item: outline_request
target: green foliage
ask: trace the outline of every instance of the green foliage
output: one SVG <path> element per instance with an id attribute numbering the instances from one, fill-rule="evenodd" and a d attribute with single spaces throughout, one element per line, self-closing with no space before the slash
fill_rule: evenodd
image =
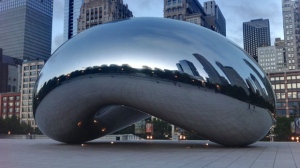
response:
<path id="1" fill-rule="evenodd" d="M 25 123 L 20 123 L 20 120 L 15 116 L 11 116 L 13 117 L 8 117 L 4 119 L 2 118 L 0 118 L 0 134 L 8 134 L 9 131 L 12 134 L 23 134 L 34 133 L 33 130 L 33 128 L 29 125 Z"/>
<path id="2" fill-rule="evenodd" d="M 170 124 L 162 120 L 157 120 L 155 119 L 151 122 L 153 122 L 153 138 L 156 139 L 168 139 L 172 136 L 171 135 L 172 128 Z"/>
<path id="3" fill-rule="evenodd" d="M 294 119 L 295 118 L 278 117 L 276 120 L 276 125 L 274 129 L 274 134 L 276 135 L 275 137 L 275 141 L 290 141 L 290 139 L 292 135 L 291 131 L 291 127 L 290 126 L 292 121 L 293 123 Z"/>

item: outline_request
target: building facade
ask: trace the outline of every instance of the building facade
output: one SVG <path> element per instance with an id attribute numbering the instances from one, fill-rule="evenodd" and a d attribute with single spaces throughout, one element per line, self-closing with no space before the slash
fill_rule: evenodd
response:
<path id="1" fill-rule="evenodd" d="M 0 93 L 0 117 L 4 118 L 8 117 L 17 116 L 15 117 L 20 118 L 20 93 Z"/>
<path id="2" fill-rule="evenodd" d="M 64 41 L 66 41 L 68 40 L 77 34 L 78 29 L 77 27 L 78 23 L 78 19 L 80 15 L 80 9 L 82 5 L 84 0 L 65 0 L 64 13 Z"/>
<path id="3" fill-rule="evenodd" d="M 205 3 L 204 4 L 205 8 L 200 4 L 198 0 L 164 0 L 164 17 L 172 19 L 181 20 L 199 25 L 210 29 L 214 31 L 218 32 L 223 35 L 226 36 L 226 21 L 221 11 L 214 1 L 209 1 Z"/>
<path id="4" fill-rule="evenodd" d="M 255 19 L 257 20 L 252 20 L 248 22 L 244 22 L 243 25 L 243 36 L 244 50 L 248 52 L 257 62 L 258 60 L 258 52 L 257 48 L 260 47 L 269 46 L 271 45 L 270 36 L 270 31 L 269 20 L 267 19 Z"/>
<path id="5" fill-rule="evenodd" d="M 132 13 L 128 8 L 128 4 L 124 5 L 122 0 L 84 0 L 84 2 L 80 10 L 80 16 L 78 20 L 78 30 L 77 28 L 78 33 L 79 33 L 91 27 L 108 22 L 115 20 L 128 18 L 133 17 Z"/>
<path id="6" fill-rule="evenodd" d="M 20 90 L 21 76 L 21 72 L 22 60 L 15 58 L 10 57 L 2 54 L 2 50 L 0 47 L 0 93 L 13 92 L 19 92 Z"/>
<path id="7" fill-rule="evenodd" d="M 52 20 L 53 0 L 17 0 L 0 0 L 0 48 L 3 48 L 3 54 L 6 55 L 23 60 L 35 60 L 40 59 L 45 60 L 49 58 L 51 54 L 52 25 Z"/>
<path id="8" fill-rule="evenodd" d="M 287 64 L 285 52 L 285 42 L 279 38 L 277 38 L 276 37 L 274 46 L 258 47 L 258 62 L 259 64 L 263 69 L 266 73 L 273 72 L 278 72 L 287 70 Z M 289 60 L 290 62 L 292 61 L 290 60 Z"/>
<path id="9" fill-rule="evenodd" d="M 282 4 L 283 22 L 284 38 L 286 45 L 287 66 L 289 70 L 300 69 L 300 21 L 299 0 L 282 0 Z"/>
<path id="10" fill-rule="evenodd" d="M 279 58 L 280 58 L 280 61 L 284 60 L 282 58 L 277 56 L 276 47 L 274 46 L 267 46 L 265 47 L 258 47 L 258 62 L 261 67 L 262 67 L 265 72 L 276 72 L 278 70 L 277 63 Z"/>
<path id="11" fill-rule="evenodd" d="M 276 115 L 279 117 L 290 117 L 299 114 L 300 106 L 300 71 L 298 70 L 291 70 L 289 71 L 268 73 L 267 75 L 269 76 L 273 89 L 275 92 L 277 100 L 276 109 Z"/>
<path id="12" fill-rule="evenodd" d="M 35 83 L 38 77 L 38 75 L 42 68 L 44 64 L 44 61 L 27 61 L 29 62 L 24 62 L 22 66 L 22 74 L 21 93 L 21 112 L 20 119 L 21 117 L 21 122 L 25 122 L 33 127 L 37 127 L 36 126 L 34 119 L 32 107 L 33 89 L 34 89 Z"/>

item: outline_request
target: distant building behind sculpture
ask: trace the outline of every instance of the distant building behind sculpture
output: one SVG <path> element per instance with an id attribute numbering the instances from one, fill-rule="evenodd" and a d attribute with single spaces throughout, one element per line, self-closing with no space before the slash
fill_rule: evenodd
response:
<path id="1" fill-rule="evenodd" d="M 257 52 L 258 47 L 270 46 L 271 45 L 270 36 L 270 31 L 269 20 L 267 19 L 256 19 L 248 22 L 244 22 L 243 25 L 243 36 L 244 50 L 248 52 L 257 62 L 258 60 L 258 50 Z"/>
<path id="2" fill-rule="evenodd" d="M 52 24 L 53 6 L 53 0 L 0 0 L 0 47 L 3 48 L 3 54 L 6 55 L 23 60 L 47 60 L 51 55 Z"/>
<path id="3" fill-rule="evenodd" d="M 0 47 L 0 93 L 13 92 L 18 92 L 20 91 L 21 73 L 22 60 L 4 55 L 2 54 L 2 50 Z"/>
<path id="4" fill-rule="evenodd" d="M 269 76 L 273 89 L 275 92 L 277 100 L 276 107 L 276 113 L 277 117 L 292 117 L 300 114 L 300 71 L 298 70 L 290 70 L 288 71 L 277 72 L 273 72 L 266 74 Z"/>
<path id="5" fill-rule="evenodd" d="M 215 1 L 208 1 L 204 3 L 204 7 L 200 4 L 198 0 L 164 0 L 164 17 L 174 19 L 181 20 L 196 24 L 205 27 L 214 31 L 218 32 L 223 35 L 226 36 L 226 21 L 220 9 L 216 3 Z"/>
<path id="6" fill-rule="evenodd" d="M 84 2 L 80 10 L 80 16 L 78 20 L 78 33 L 79 33 L 91 27 L 111 21 L 115 20 L 128 18 L 133 17 L 132 12 L 128 9 L 128 5 L 127 4 L 125 5 L 123 4 L 123 0 L 113 0 L 115 1 L 109 0 L 84 0 Z"/>
<path id="7" fill-rule="evenodd" d="M 33 115 L 32 104 L 33 92 L 36 80 L 37 80 L 38 75 L 42 68 L 44 64 L 44 61 L 27 61 L 29 62 L 24 62 L 22 66 L 22 75 L 21 94 L 21 100 L 22 104 L 21 109 L 21 122 L 27 123 L 33 127 L 37 127 L 36 126 Z"/>
<path id="8" fill-rule="evenodd" d="M 284 39 L 286 46 L 286 51 L 287 67 L 289 70 L 300 69 L 300 49 L 299 51 L 300 46 L 300 42 L 299 38 L 300 34 L 299 28 L 300 22 L 300 13 L 299 9 L 300 7 L 299 0 L 282 0 L 282 11 L 283 21 Z"/>
<path id="9" fill-rule="evenodd" d="M 77 35 L 78 28 L 77 28 L 79 16 L 80 16 L 80 9 L 82 5 L 84 0 L 65 0 L 64 11 L 64 41 L 66 41 L 73 37 L 73 36 Z"/>
<path id="10" fill-rule="evenodd" d="M 16 116 L 18 119 L 20 115 L 20 93 L 11 92 L 9 93 L 0 93 L 0 117 L 4 118 L 9 117 Z"/>
<path id="11" fill-rule="evenodd" d="M 259 64 L 263 69 L 266 73 L 273 72 L 278 72 L 282 71 L 287 70 L 287 65 L 285 49 L 285 42 L 279 38 L 277 38 L 276 37 L 274 46 L 258 47 L 258 62 Z M 291 62 L 292 62 L 292 60 L 288 60 Z"/>
<path id="12" fill-rule="evenodd" d="M 225 36 L 226 36 L 226 21 L 219 7 L 216 3 L 215 0 L 211 0 L 211 1 L 204 2 L 204 8 L 205 12 L 207 15 L 206 19 L 208 23 L 214 31 L 216 31 Z"/>

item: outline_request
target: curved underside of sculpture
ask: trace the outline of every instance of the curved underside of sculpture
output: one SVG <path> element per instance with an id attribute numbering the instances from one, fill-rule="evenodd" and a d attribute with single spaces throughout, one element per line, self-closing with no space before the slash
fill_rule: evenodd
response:
<path id="1" fill-rule="evenodd" d="M 79 143 L 95 139 L 116 131 L 152 115 L 220 144 L 231 146 L 243 146 L 256 142 L 266 135 L 273 123 L 273 116 L 275 100 L 271 86 L 266 76 L 258 65 L 243 50 L 221 35 L 196 25 L 170 19 L 152 18 L 136 18 L 122 21 L 113 22 L 94 27 L 81 33 L 64 44 L 56 51 L 45 65 L 36 84 L 34 99 L 34 112 L 36 121 L 41 131 L 49 137 L 58 141 L 69 143 Z"/>

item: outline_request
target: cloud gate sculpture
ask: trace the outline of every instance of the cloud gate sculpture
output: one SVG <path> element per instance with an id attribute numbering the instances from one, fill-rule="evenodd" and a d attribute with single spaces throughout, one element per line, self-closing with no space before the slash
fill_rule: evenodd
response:
<path id="1" fill-rule="evenodd" d="M 34 114 L 38 127 L 44 134 L 57 141 L 68 143 L 79 143 L 95 139 L 121 129 L 138 121 L 147 118 L 151 115 L 155 116 L 184 129 L 190 131 L 219 144 L 231 146 L 243 146 L 256 142 L 265 136 L 274 122 L 273 118 L 275 101 L 274 94 L 267 77 L 254 60 L 248 56 L 246 52 L 226 38 L 215 32 L 194 24 L 170 19 L 156 18 L 135 18 L 126 20 L 112 22 L 91 28 L 85 31 L 68 41 L 55 51 L 43 68 L 35 87 L 33 104 L 34 108 Z"/>

